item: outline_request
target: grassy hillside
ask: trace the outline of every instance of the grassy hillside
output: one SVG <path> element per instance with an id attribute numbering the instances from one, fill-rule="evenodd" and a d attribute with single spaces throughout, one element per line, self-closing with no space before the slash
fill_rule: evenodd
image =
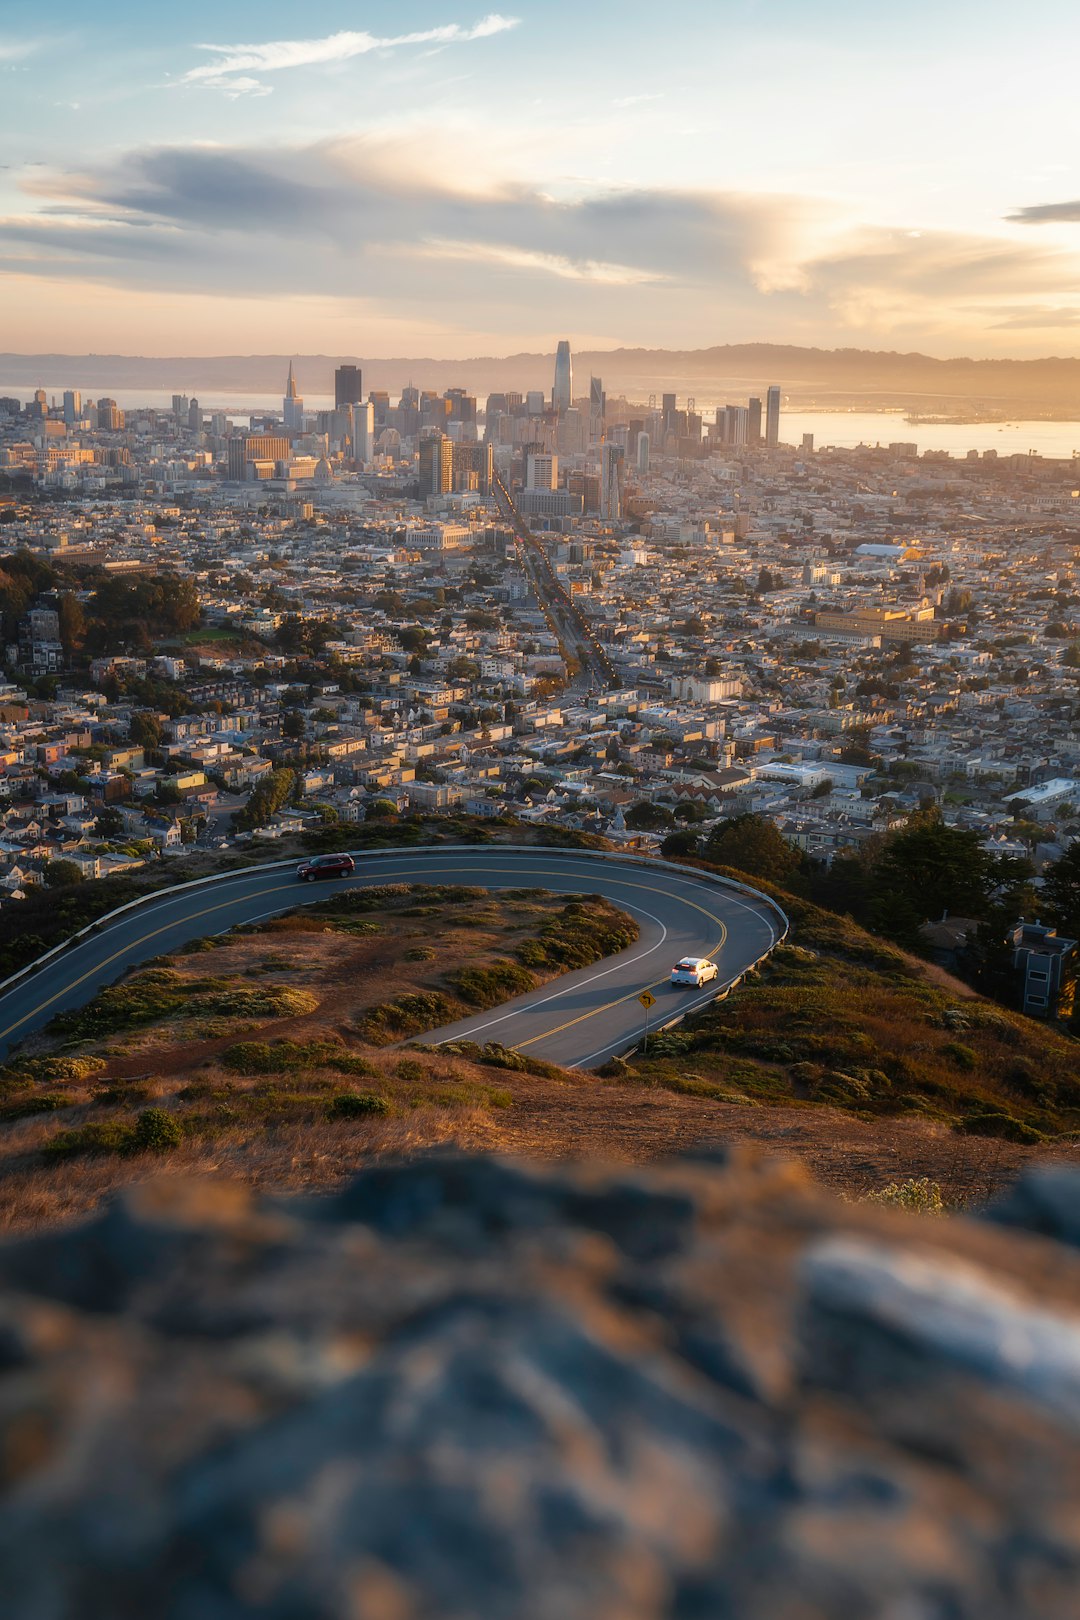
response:
<path id="1" fill-rule="evenodd" d="M 774 889 L 792 921 L 792 938 L 735 993 L 652 1040 L 648 1054 L 634 1057 L 626 1073 L 638 1081 L 729 1102 L 808 1107 L 825 1103 L 869 1120 L 913 1114 L 964 1134 L 1027 1144 L 1068 1143 L 1080 1138 L 1080 1043 L 1053 1026 L 1042 1025 L 977 996 L 965 986 L 841 917 Z"/>

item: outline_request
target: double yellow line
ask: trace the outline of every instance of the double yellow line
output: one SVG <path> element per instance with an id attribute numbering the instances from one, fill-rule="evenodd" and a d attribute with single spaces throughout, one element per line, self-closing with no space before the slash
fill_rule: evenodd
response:
<path id="1" fill-rule="evenodd" d="M 101 975 L 110 966 L 181 924 L 192 923 L 233 907 L 237 903 L 234 897 L 194 913 L 182 916 L 151 930 L 99 962 L 50 996 L 39 1002 L 21 1017 L 0 1031 L 0 1041 L 4 1041 L 17 1030 L 89 980 Z M 517 1044 L 512 1050 L 522 1050 L 637 998 L 642 992 L 638 989 L 619 996 L 604 1004 Z M 708 954 L 715 955 L 726 941 L 728 931 L 721 919 L 696 902 L 680 896 L 680 902 L 699 912 L 720 929 L 719 940 Z M 653 885 L 623 881 L 621 887 L 672 898 L 670 891 Z M 275 894 L 296 892 L 295 880 L 259 892 L 254 898 L 261 901 Z M 524 879 L 529 875 L 514 867 L 488 867 L 487 872 L 509 873 Z M 536 876 L 579 877 L 577 872 L 549 871 Z M 669 982 L 666 978 L 652 982 L 646 989 L 656 990 Z M 354 887 L 362 888 L 367 885 L 353 883 Z M 298 899 L 298 905 L 311 902 Z"/>

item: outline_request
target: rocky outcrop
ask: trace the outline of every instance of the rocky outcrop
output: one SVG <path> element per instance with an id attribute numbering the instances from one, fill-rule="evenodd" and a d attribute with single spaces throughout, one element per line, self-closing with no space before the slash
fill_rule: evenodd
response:
<path id="1" fill-rule="evenodd" d="M 0 1250 L 0 1550 L 5 1617 L 26 1620 L 782 1620 L 1075 1620 L 1080 1589 L 1080 1255 L 1050 1239 L 1077 1232 L 1080 1178 L 1060 1172 L 1014 1192 L 1000 1223 L 921 1219 L 829 1201 L 793 1167 L 740 1152 L 627 1171 L 440 1157 L 370 1170 L 330 1201 L 258 1203 L 236 1188 L 163 1179 L 126 1194 L 88 1225 L 14 1241 Z"/>

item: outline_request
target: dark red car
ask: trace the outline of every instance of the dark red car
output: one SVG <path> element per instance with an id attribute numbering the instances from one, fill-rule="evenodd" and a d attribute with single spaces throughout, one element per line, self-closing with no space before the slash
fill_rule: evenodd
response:
<path id="1" fill-rule="evenodd" d="M 355 868 L 355 862 L 350 855 L 343 853 L 332 853 L 317 856 L 303 862 L 297 867 L 296 874 L 300 880 L 311 881 L 327 878 L 339 878 L 351 875 Z"/>

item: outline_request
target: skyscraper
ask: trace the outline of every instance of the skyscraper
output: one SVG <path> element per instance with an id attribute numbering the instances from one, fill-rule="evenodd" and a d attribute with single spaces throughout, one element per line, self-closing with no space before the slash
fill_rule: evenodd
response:
<path id="1" fill-rule="evenodd" d="M 593 376 L 590 380 L 589 427 L 590 435 L 594 440 L 602 437 L 606 411 L 606 401 L 601 378 Z"/>
<path id="2" fill-rule="evenodd" d="M 362 401 L 362 377 L 360 368 L 351 364 L 344 364 L 335 369 L 335 408 L 339 409 L 345 407 L 358 404 Z"/>
<path id="3" fill-rule="evenodd" d="M 622 497 L 624 454 L 622 447 L 609 443 L 603 443 L 601 458 L 600 517 L 605 520 L 618 521 L 622 515 Z"/>
<path id="4" fill-rule="evenodd" d="M 303 399 L 298 393 L 294 377 L 293 366 L 290 362 L 287 384 L 283 402 L 283 415 L 284 425 L 287 431 L 298 433 L 302 431 L 304 412 Z"/>
<path id="5" fill-rule="evenodd" d="M 356 462 L 367 463 L 373 459 L 375 431 L 374 408 L 370 401 L 365 403 L 361 401 L 351 406 L 353 455 Z"/>
<path id="6" fill-rule="evenodd" d="M 766 398 L 766 447 L 774 448 L 779 444 L 780 400 L 781 393 L 780 386 L 769 386 Z"/>
<path id="7" fill-rule="evenodd" d="M 561 340 L 557 347 L 552 395 L 552 409 L 560 415 L 571 407 L 573 396 L 573 386 L 572 363 L 569 340 Z"/>
<path id="8" fill-rule="evenodd" d="M 760 397 L 750 397 L 748 404 L 748 428 L 747 443 L 753 446 L 761 445 L 762 410 L 762 403 Z"/>
<path id="9" fill-rule="evenodd" d="M 450 493 L 453 489 L 454 471 L 454 445 L 448 437 L 440 433 L 434 433 L 421 439 L 419 447 L 419 499 Z"/>
<path id="10" fill-rule="evenodd" d="M 639 476 L 647 476 L 649 469 L 650 447 L 650 438 L 648 432 L 640 431 L 637 436 L 636 453 L 636 465 Z"/>
<path id="11" fill-rule="evenodd" d="M 66 390 L 63 396 L 63 410 L 65 424 L 69 427 L 73 426 L 81 417 L 82 413 L 81 395 L 78 390 Z"/>

